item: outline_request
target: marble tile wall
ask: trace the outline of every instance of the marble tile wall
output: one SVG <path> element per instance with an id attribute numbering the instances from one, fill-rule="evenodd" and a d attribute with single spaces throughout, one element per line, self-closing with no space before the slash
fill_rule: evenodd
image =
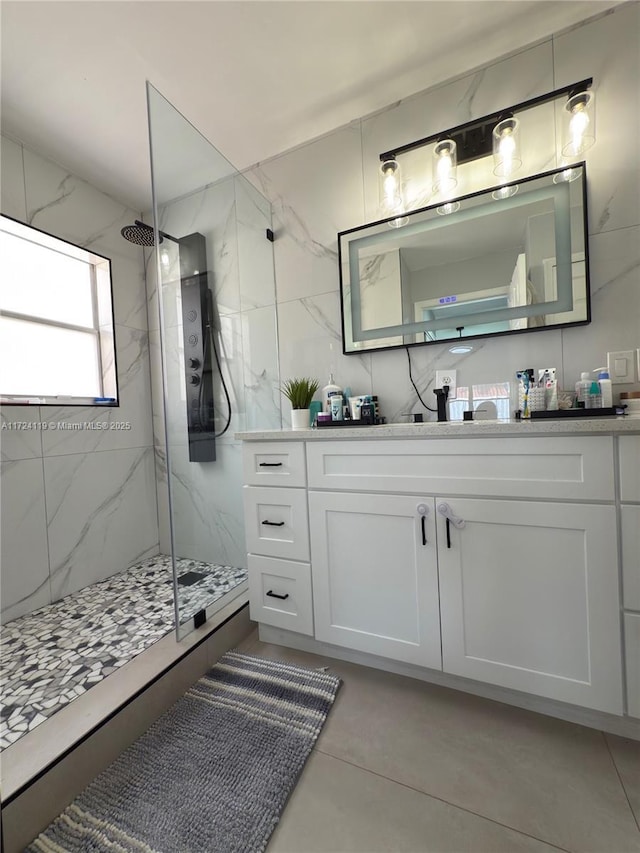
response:
<path id="1" fill-rule="evenodd" d="M 520 366 L 557 367 L 561 387 L 572 388 L 581 371 L 605 364 L 606 352 L 640 347 L 640 164 L 638 104 L 640 5 L 629 3 L 487 66 L 396 103 L 373 116 L 366 117 L 254 167 L 246 174 L 273 204 L 280 366 L 282 378 L 311 373 L 324 384 L 331 370 L 342 387 L 350 386 L 354 393 L 377 393 L 383 414 L 393 421 L 406 420 L 402 413 L 423 410 L 410 383 L 405 350 L 346 356 L 342 355 L 336 233 L 378 218 L 378 157 L 381 152 L 591 76 L 597 92 L 597 142 L 586 154 L 587 165 L 593 323 L 587 326 L 477 341 L 473 353 L 453 356 L 444 344 L 412 348 L 413 375 L 427 402 L 435 406 L 433 392 L 436 368 L 457 368 L 459 386 L 509 381 Z M 553 105 L 545 134 L 524 151 L 528 174 L 556 167 Z M 615 391 L 640 389 L 639 383 L 614 386 Z M 462 193 L 479 187 L 459 187 Z"/>
<path id="2" fill-rule="evenodd" d="M 140 215 L 19 143 L 4 136 L 1 140 L 1 212 L 111 258 L 120 403 L 115 409 L 63 407 L 4 407 L 0 413 L 5 428 L 0 432 L 2 513 L 0 576 L 2 619 L 4 623 L 121 571 L 137 561 L 159 552 L 153 443 L 147 311 L 142 250 L 121 238 L 120 229 Z M 80 423 L 98 421 L 130 423 L 129 430 L 40 430 L 40 423 Z M 5 427 L 12 422 L 29 422 L 34 428 L 20 431 Z"/>
<path id="3" fill-rule="evenodd" d="M 161 229 L 177 237 L 198 231 L 205 236 L 210 280 L 216 303 L 216 341 L 231 405 L 231 423 L 228 430 L 216 440 L 216 461 L 207 463 L 190 463 L 188 452 L 179 273 L 169 240 L 164 266 L 161 262 L 165 368 L 168 404 L 160 406 L 163 396 L 158 305 L 155 284 L 157 276 L 153 257 L 147 262 L 147 277 L 154 409 L 153 416 L 161 548 L 170 551 L 168 480 L 171 486 L 173 531 L 176 553 L 181 558 L 210 561 L 242 568 L 247 567 L 242 502 L 242 476 L 241 443 L 234 440 L 234 432 L 254 428 L 281 428 L 273 254 L 272 245 L 266 238 L 266 229 L 271 227 L 271 206 L 248 180 L 236 175 L 171 202 L 163 204 L 159 212 Z M 216 431 L 221 432 L 227 420 L 228 406 L 220 381 L 214 380 Z"/>

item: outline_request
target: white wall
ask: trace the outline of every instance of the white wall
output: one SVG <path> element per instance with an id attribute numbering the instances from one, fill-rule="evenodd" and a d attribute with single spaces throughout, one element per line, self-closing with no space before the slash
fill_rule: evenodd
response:
<path id="1" fill-rule="evenodd" d="M 4 429 L 0 432 L 1 464 L 1 540 L 0 585 L 3 622 L 17 617 L 128 567 L 139 559 L 158 553 L 158 531 L 153 452 L 147 311 L 142 250 L 121 238 L 120 229 L 138 215 L 62 168 L 12 140 L 1 137 L 2 192 L 1 212 L 110 258 L 112 266 L 116 343 L 120 400 L 120 408 L 32 407 L 2 407 L 2 423 L 27 422 L 35 428 L 24 430 Z M 41 423 L 98 421 L 130 422 L 131 430 L 94 430 L 44 431 L 38 428 Z"/>
<path id="2" fill-rule="evenodd" d="M 405 350 L 342 356 L 336 233 L 377 219 L 379 153 L 592 76 L 597 94 L 597 143 L 586 155 L 587 166 L 593 323 L 589 326 L 537 332 L 478 341 L 469 356 L 451 355 L 444 344 L 413 348 L 414 376 L 428 403 L 437 368 L 458 368 L 458 385 L 513 380 L 517 368 L 557 366 L 561 387 L 572 388 L 581 371 L 602 365 L 607 351 L 640 347 L 640 288 L 638 284 L 640 236 L 638 81 L 640 74 L 640 6 L 625 4 L 602 16 L 471 73 L 428 90 L 255 167 L 249 175 L 274 205 L 275 251 L 281 376 L 314 375 L 324 384 L 331 370 L 339 384 L 351 387 L 353 393 L 377 393 L 382 411 L 390 420 L 404 420 L 399 413 L 422 409 L 409 382 Z M 523 120 L 523 148 L 529 174 L 560 166 L 548 153 L 552 146 L 527 144 Z M 474 189 L 458 185 L 460 194 Z M 630 390 L 631 386 L 613 386 L 617 390 Z M 548 126 L 553 129 L 553 108 Z"/>

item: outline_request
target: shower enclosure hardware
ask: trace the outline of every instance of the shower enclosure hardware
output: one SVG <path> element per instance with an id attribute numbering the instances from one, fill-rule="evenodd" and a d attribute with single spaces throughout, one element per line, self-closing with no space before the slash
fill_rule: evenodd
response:
<path id="1" fill-rule="evenodd" d="M 183 341 L 189 459 L 193 462 L 207 462 L 216 460 L 212 355 L 212 342 L 213 334 L 205 239 L 202 234 L 196 232 L 180 239 L 180 269 Z"/>

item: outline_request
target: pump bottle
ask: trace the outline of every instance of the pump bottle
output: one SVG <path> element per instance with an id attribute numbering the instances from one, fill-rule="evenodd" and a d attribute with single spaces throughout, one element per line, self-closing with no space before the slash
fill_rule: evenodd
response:
<path id="1" fill-rule="evenodd" d="M 594 370 L 593 372 L 598 374 L 598 383 L 600 388 L 601 400 L 601 404 L 603 408 L 611 408 L 613 405 L 612 383 L 608 372 L 606 368 L 602 367 Z"/>
<path id="2" fill-rule="evenodd" d="M 330 399 L 333 395 L 342 394 L 342 388 L 335 383 L 333 373 L 330 373 L 328 384 L 323 387 L 322 392 L 323 412 L 331 414 L 331 403 Z"/>

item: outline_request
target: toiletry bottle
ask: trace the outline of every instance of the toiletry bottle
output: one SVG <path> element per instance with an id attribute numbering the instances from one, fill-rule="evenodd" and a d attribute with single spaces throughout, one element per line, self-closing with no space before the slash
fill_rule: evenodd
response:
<path id="1" fill-rule="evenodd" d="M 322 393 L 323 411 L 330 414 L 331 412 L 330 397 L 337 394 L 342 395 L 342 388 L 335 383 L 333 373 L 330 373 L 328 384 L 322 388 Z"/>
<path id="2" fill-rule="evenodd" d="M 343 421 L 343 399 L 342 394 L 332 394 L 330 398 L 330 405 L 331 417 L 333 421 Z"/>
<path id="3" fill-rule="evenodd" d="M 586 403 L 586 408 L 596 409 L 602 407 L 602 396 L 600 391 L 600 387 L 598 381 L 592 381 Z"/>
<path id="4" fill-rule="evenodd" d="M 595 370 L 593 372 L 598 374 L 598 382 L 600 387 L 601 401 L 601 406 L 604 408 L 611 408 L 613 405 L 612 383 L 608 372 L 606 368 L 602 367 Z"/>
<path id="5" fill-rule="evenodd" d="M 591 387 L 591 380 L 588 372 L 582 372 L 580 380 L 575 384 L 576 400 L 576 408 L 587 408 L 587 400 Z"/>

